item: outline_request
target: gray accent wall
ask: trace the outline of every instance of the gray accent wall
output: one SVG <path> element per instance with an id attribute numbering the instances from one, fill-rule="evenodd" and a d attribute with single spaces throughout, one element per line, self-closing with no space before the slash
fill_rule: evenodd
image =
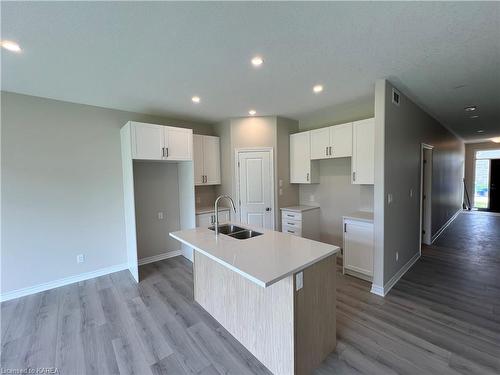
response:
<path id="1" fill-rule="evenodd" d="M 380 245 L 383 245 L 383 283 L 386 284 L 410 260 L 419 252 L 420 234 L 420 171 L 421 143 L 433 146 L 432 198 L 432 235 L 436 234 L 461 208 L 462 200 L 462 179 L 464 171 L 464 145 L 462 141 L 400 91 L 400 106 L 391 103 L 393 85 L 387 80 L 377 81 L 375 118 L 376 118 L 377 135 L 383 134 L 383 158 L 376 152 L 376 175 L 382 170 L 384 178 L 379 191 L 375 191 L 375 208 L 381 207 L 383 211 L 383 240 L 376 243 L 375 257 L 380 256 Z M 376 223 L 380 217 L 376 215 L 375 231 L 381 230 L 380 222 Z M 392 194 L 393 201 L 390 205 L 387 200 L 387 194 Z M 400 254 L 396 262 L 396 252 Z M 382 131 L 379 126 L 385 127 Z M 414 191 L 411 197 L 410 190 Z M 380 280 L 375 277 L 374 281 Z"/>
<path id="2" fill-rule="evenodd" d="M 212 125 L 195 123 L 65 102 L 11 93 L 1 92 L 1 189 L 1 292 L 4 293 L 118 265 L 126 262 L 120 135 L 119 129 L 129 120 L 192 128 L 199 134 L 213 134 Z M 85 263 L 76 264 L 76 254 L 85 254 Z"/>

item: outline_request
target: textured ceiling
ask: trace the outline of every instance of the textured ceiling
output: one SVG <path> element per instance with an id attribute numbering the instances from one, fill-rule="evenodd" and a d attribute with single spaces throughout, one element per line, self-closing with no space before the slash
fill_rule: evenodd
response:
<path id="1" fill-rule="evenodd" d="M 259 115 L 281 115 L 305 121 L 316 113 L 333 113 L 349 102 L 364 101 L 372 97 L 376 78 L 389 78 L 437 118 L 465 139 L 500 136 L 500 3 L 458 2 L 346 3 L 259 3 L 78 2 L 1 2 L 2 38 L 18 41 L 23 49 L 21 55 L 2 51 L 2 90 L 112 108 L 210 121 L 245 115 L 250 108 L 255 108 Z M 462 109 L 471 103 L 478 106 L 479 119 L 470 119 Z M 251 67 L 250 60 L 257 53 L 266 59 L 260 70 Z M 310 89 L 316 83 L 323 83 L 325 91 L 315 96 Z M 195 106 L 190 99 L 196 93 L 203 101 Z M 480 129 L 486 130 L 482 136 L 475 132 Z"/>

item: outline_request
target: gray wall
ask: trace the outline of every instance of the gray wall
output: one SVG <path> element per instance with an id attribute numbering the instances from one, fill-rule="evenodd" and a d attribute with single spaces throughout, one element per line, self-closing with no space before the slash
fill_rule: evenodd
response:
<path id="1" fill-rule="evenodd" d="M 500 144 L 492 142 L 481 142 L 479 143 L 469 143 L 465 145 L 465 178 L 466 184 L 471 202 L 474 206 L 474 189 L 475 167 L 475 155 L 477 151 L 482 150 L 500 149 Z"/>
<path id="2" fill-rule="evenodd" d="M 169 236 L 169 232 L 179 230 L 180 226 L 179 195 L 179 184 L 177 163 L 134 161 L 134 188 L 136 216 L 137 245 L 138 259 L 141 259 L 181 249 L 180 243 Z M 163 219 L 158 218 L 158 212 L 163 212 Z"/>
<path id="3" fill-rule="evenodd" d="M 126 262 L 120 142 L 119 129 L 130 120 L 194 128 L 195 133 L 212 134 L 212 126 L 133 113 L 2 92 L 1 103 L 1 166 L 2 200 L 1 212 L 2 252 L 1 267 L 2 293 L 92 271 Z M 86 262 L 76 264 L 76 254 L 86 253 Z"/>
<path id="4" fill-rule="evenodd" d="M 384 145 L 383 169 L 384 173 L 384 196 L 376 195 L 376 199 L 383 199 L 384 221 L 384 249 L 383 280 L 385 285 L 419 250 L 420 232 L 420 164 L 421 144 L 425 143 L 434 146 L 433 154 L 432 209 L 432 232 L 433 236 L 461 207 L 462 199 L 462 182 L 464 163 L 464 143 L 402 93 L 399 107 L 391 103 L 392 87 L 389 81 L 382 81 L 380 90 L 376 90 L 376 95 L 382 95 L 378 102 L 383 102 L 383 106 L 376 108 L 376 117 L 381 115 L 377 110 L 383 107 Z M 389 193 L 393 195 L 393 203 L 389 205 L 386 198 Z M 395 253 L 399 251 L 399 262 L 395 258 Z M 415 193 L 410 198 L 410 188 Z"/>

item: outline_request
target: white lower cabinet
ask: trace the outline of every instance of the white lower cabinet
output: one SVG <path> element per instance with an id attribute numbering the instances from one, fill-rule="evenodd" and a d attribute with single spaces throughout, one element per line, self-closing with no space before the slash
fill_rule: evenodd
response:
<path id="1" fill-rule="evenodd" d="M 214 212 L 206 212 L 208 213 L 204 213 L 196 214 L 196 227 L 204 227 L 206 228 L 211 226 L 214 225 L 215 221 L 215 216 Z M 219 211 L 219 224 L 224 223 L 229 221 L 229 210 L 222 210 L 224 211 Z"/>
<path id="2" fill-rule="evenodd" d="M 374 237 L 373 222 L 369 222 L 361 220 L 351 219 L 344 218 L 343 222 L 344 226 L 343 245 L 343 270 L 344 274 L 349 274 L 366 280 L 371 281 L 373 277 L 373 263 Z"/>
<path id="3" fill-rule="evenodd" d="M 315 240 L 319 240 L 320 235 L 319 228 L 319 221 L 320 219 L 319 215 L 320 211 L 319 207 L 301 206 L 296 206 L 294 207 L 290 207 L 282 208 L 282 232 L 297 236 Z"/>

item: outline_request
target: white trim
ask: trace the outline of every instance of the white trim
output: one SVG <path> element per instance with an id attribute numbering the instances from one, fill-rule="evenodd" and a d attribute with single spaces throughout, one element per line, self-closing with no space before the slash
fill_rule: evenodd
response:
<path id="1" fill-rule="evenodd" d="M 239 160 L 239 154 L 249 152 L 269 152 L 270 158 L 271 168 L 270 172 L 272 185 L 271 188 L 271 206 L 273 211 L 272 214 L 272 230 L 275 230 L 276 224 L 276 213 L 278 210 L 275 204 L 275 181 L 274 158 L 274 151 L 273 147 L 257 147 L 255 148 L 236 148 L 234 156 L 235 156 L 234 164 L 235 170 L 235 195 L 236 199 L 235 203 L 237 207 L 237 213 L 239 222 L 241 223 L 240 200 L 239 177 L 239 168 L 238 164 Z"/>
<path id="2" fill-rule="evenodd" d="M 463 210 L 461 209 L 459 209 L 436 233 L 433 237 L 432 235 L 431 243 L 433 243 L 443 232 L 456 218 Z"/>
<path id="3" fill-rule="evenodd" d="M 117 272 L 128 269 L 129 267 L 128 263 L 125 263 L 107 267 L 73 276 L 63 278 L 55 280 L 29 287 L 19 289 L 5 293 L 0 294 L 0 301 L 2 302 L 21 297 L 37 293 L 51 289 L 67 285 L 86 280 Z"/>
<path id="4" fill-rule="evenodd" d="M 376 294 L 380 296 L 385 297 L 393 287 L 400 279 L 413 265 L 419 259 L 421 255 L 419 251 L 386 283 L 383 287 L 378 286 L 373 284 L 371 289 L 371 293 Z"/>
<path id="5" fill-rule="evenodd" d="M 175 257 L 183 254 L 181 250 L 176 250 L 174 251 L 166 252 L 164 253 L 148 257 L 142 258 L 138 260 L 138 264 L 139 266 L 159 261 L 173 257 Z"/>

